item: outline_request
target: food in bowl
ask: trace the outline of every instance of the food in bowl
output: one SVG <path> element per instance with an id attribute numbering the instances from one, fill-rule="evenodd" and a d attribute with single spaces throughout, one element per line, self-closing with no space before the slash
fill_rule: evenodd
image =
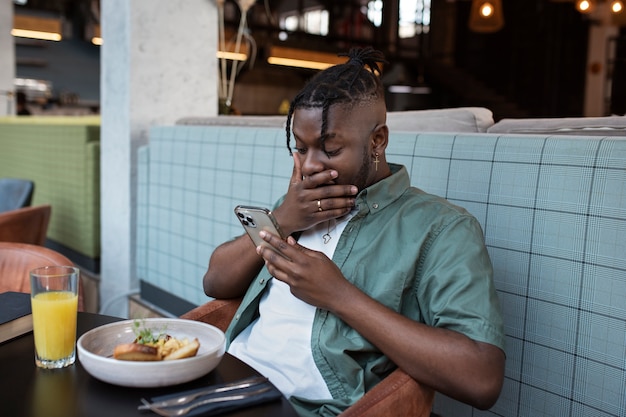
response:
<path id="1" fill-rule="evenodd" d="M 118 360 L 141 361 L 149 361 L 172 360 L 181 359 L 195 356 L 199 349 L 200 345 L 197 337 L 190 341 L 188 338 L 180 339 L 175 338 L 163 331 L 155 332 L 154 330 L 147 328 L 137 321 L 134 321 L 134 326 L 136 337 L 132 343 L 127 343 L 119 344 L 114 348 L 113 357 Z"/>
<path id="2" fill-rule="evenodd" d="M 158 361 L 138 361 L 118 360 L 113 357 L 114 348 L 120 344 L 133 342 L 136 337 L 135 320 L 125 320 L 114 322 L 97 327 L 86 332 L 77 341 L 78 363 L 92 376 L 102 381 L 126 387 L 160 387 L 178 384 L 193 380 L 209 373 L 220 363 L 225 351 L 225 337 L 223 332 L 218 328 L 203 322 L 176 318 L 146 318 L 141 320 L 145 327 L 153 329 L 165 329 L 167 333 L 178 339 L 199 340 L 200 348 L 195 356 L 178 360 Z"/>

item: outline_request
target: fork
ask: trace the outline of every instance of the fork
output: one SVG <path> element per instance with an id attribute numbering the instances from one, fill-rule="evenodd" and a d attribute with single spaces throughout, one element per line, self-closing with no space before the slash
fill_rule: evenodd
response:
<path id="1" fill-rule="evenodd" d="M 154 408 L 158 408 L 184 405 L 196 399 L 196 398 L 210 394 L 224 392 L 246 388 L 269 381 L 266 377 L 251 377 L 220 386 L 218 387 L 210 388 L 167 400 L 160 401 L 149 404 Z M 151 409 L 142 398 L 143 405 L 138 406 L 138 410 L 144 410 Z"/>
<path id="2" fill-rule="evenodd" d="M 175 417 L 184 415 L 190 412 L 191 410 L 201 406 L 213 403 L 241 400 L 250 397 L 269 391 L 272 387 L 265 387 L 255 391 L 251 391 L 239 394 L 230 395 L 228 396 L 216 397 L 205 399 L 184 407 L 174 408 L 167 408 L 169 409 L 155 407 L 143 398 L 141 400 L 148 409 L 161 416 L 166 417 Z"/>

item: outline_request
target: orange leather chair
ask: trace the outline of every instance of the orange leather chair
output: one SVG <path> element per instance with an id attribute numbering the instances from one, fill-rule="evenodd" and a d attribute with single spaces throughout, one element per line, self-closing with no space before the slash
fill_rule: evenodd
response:
<path id="1" fill-rule="evenodd" d="M 0 292 L 13 291 L 17 292 L 30 293 L 30 270 L 40 267 L 56 265 L 59 266 L 73 266 L 74 264 L 65 256 L 51 249 L 42 246 L 29 244 L 10 242 L 0 242 Z M 83 289 L 79 280 L 78 310 L 84 312 Z"/>
<path id="2" fill-rule="evenodd" d="M 0 213 L 0 242 L 16 242 L 40 245 L 44 245 L 51 213 L 51 205 L 41 205 L 37 206 L 27 207 Z"/>
<path id="3" fill-rule="evenodd" d="M 356 403 L 342 413 L 340 417 L 396 417 L 400 416 L 429 417 L 431 412 L 434 398 L 434 390 L 417 382 L 402 370 L 396 369 L 390 375 L 369 391 Z M 224 300 L 220 299 L 208 302 L 184 314 L 181 318 L 205 322 L 213 325 L 225 332 L 242 299 L 232 299 Z"/>

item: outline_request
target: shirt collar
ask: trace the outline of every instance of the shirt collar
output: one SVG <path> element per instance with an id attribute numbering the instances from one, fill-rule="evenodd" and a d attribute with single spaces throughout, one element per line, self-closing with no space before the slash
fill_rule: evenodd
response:
<path id="1" fill-rule="evenodd" d="M 375 183 L 363 190 L 358 194 L 356 203 L 359 210 L 359 214 L 375 213 L 385 208 L 399 198 L 410 186 L 410 181 L 408 173 L 404 166 L 395 164 L 389 164 L 392 174 L 382 180 Z"/>

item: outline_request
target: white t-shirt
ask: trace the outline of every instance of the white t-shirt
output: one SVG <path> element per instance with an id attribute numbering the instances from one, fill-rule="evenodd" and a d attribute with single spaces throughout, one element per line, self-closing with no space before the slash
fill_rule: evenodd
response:
<path id="1" fill-rule="evenodd" d="M 316 308 L 293 296 L 288 285 L 276 279 L 271 279 L 268 283 L 268 288 L 262 297 L 259 306 L 260 316 L 231 342 L 228 352 L 245 362 L 266 377 L 287 397 L 294 395 L 311 399 L 328 399 L 332 397 L 321 374 L 315 364 L 311 350 L 311 339 L 312 325 Z M 323 252 L 331 259 L 340 236 L 351 216 L 351 214 L 340 219 L 322 223 L 304 232 L 299 239 L 299 244 L 312 250 Z M 330 240 L 323 235 L 330 234 Z"/>

